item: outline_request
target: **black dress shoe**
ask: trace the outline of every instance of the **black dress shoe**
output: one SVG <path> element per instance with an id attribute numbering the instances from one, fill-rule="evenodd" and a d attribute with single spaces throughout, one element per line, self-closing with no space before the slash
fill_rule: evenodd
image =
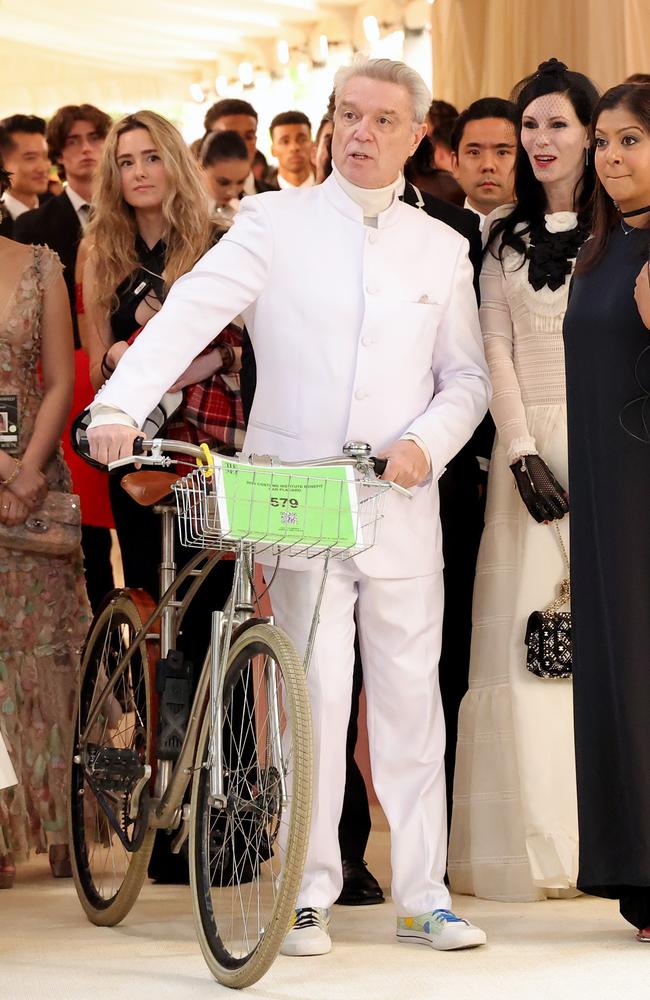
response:
<path id="1" fill-rule="evenodd" d="M 336 902 L 341 905 L 355 906 L 379 904 L 385 901 L 384 895 L 378 882 L 369 870 L 363 859 L 342 860 L 343 886 L 341 893 Z"/>

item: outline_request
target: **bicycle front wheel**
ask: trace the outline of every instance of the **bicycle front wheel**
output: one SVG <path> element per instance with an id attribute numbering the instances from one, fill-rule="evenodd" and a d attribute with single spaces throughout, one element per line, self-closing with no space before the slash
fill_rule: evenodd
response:
<path id="1" fill-rule="evenodd" d="M 140 640 L 125 668 L 122 661 L 154 606 L 150 598 L 142 592 L 132 596 L 127 590 L 112 594 L 93 623 L 84 650 L 74 732 L 73 753 L 69 775 L 69 814 L 73 876 L 79 899 L 90 921 L 99 925 L 115 925 L 128 913 L 139 894 L 146 873 L 156 831 L 149 828 L 147 765 L 152 764 L 153 738 L 151 673 L 153 666 L 147 639 Z M 107 693 L 107 684 L 117 674 L 113 690 Z"/>
<path id="2" fill-rule="evenodd" d="M 288 930 L 303 873 L 309 832 L 312 788 L 312 735 L 308 693 L 302 663 L 288 637 L 278 628 L 265 622 L 250 626 L 232 643 L 224 682 L 221 767 L 224 778 L 225 807 L 212 804 L 210 796 L 210 767 L 213 759 L 209 707 L 206 714 L 197 750 L 197 764 L 192 791 L 190 837 L 190 875 L 194 913 L 200 945 L 210 970 L 221 984 L 240 989 L 257 981 L 270 967 Z"/>

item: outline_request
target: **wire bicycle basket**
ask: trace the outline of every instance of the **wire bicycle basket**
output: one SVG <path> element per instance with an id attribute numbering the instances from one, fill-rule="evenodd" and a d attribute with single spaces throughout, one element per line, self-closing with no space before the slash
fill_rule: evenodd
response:
<path id="1" fill-rule="evenodd" d="M 238 542 L 255 543 L 256 550 L 312 558 L 329 553 L 332 558 L 346 559 L 365 551 L 375 543 L 385 495 L 391 486 L 373 477 L 361 477 L 351 465 L 308 468 L 259 467 L 215 456 L 211 465 L 196 468 L 174 485 L 180 536 L 184 546 L 199 548 L 231 548 Z"/>

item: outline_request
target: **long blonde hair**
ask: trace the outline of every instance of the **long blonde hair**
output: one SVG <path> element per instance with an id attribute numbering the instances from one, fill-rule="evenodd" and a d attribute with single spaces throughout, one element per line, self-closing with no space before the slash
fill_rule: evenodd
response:
<path id="1" fill-rule="evenodd" d="M 190 270 L 212 243 L 213 226 L 209 217 L 207 201 L 196 162 L 177 129 L 163 117 L 149 110 L 142 110 L 119 120 L 111 128 L 105 142 L 97 177 L 93 216 L 86 233 L 94 265 L 96 305 L 110 313 L 117 305 L 116 290 L 123 281 L 138 268 L 139 262 L 135 249 L 137 228 L 134 209 L 124 200 L 120 171 L 117 162 L 117 150 L 120 136 L 137 129 L 147 129 L 162 160 L 168 179 L 168 190 L 162 205 L 162 212 L 165 224 L 163 236 L 166 246 L 164 285 L 166 292 L 178 277 Z"/>

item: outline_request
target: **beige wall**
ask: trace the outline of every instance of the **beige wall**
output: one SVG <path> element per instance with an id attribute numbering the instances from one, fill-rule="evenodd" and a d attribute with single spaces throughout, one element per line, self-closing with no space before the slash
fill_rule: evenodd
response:
<path id="1" fill-rule="evenodd" d="M 433 97 L 453 102 L 460 110 L 481 96 L 508 96 L 513 84 L 534 70 L 540 62 L 555 55 L 571 68 L 588 74 L 602 91 L 616 84 L 633 72 L 650 72 L 650 0 L 436 0 L 432 8 L 433 75 Z"/>

